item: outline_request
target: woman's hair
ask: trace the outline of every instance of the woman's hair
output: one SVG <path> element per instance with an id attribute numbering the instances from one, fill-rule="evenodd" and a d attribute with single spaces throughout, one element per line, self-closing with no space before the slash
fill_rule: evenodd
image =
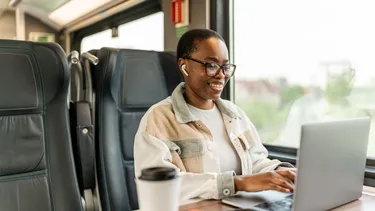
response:
<path id="1" fill-rule="evenodd" d="M 214 37 L 219 39 L 223 41 L 224 43 L 224 39 L 216 32 L 212 30 L 208 29 L 192 29 L 183 34 L 178 43 L 177 50 L 177 59 L 182 58 L 189 56 L 197 50 L 197 43 L 200 41 L 208 39 Z"/>

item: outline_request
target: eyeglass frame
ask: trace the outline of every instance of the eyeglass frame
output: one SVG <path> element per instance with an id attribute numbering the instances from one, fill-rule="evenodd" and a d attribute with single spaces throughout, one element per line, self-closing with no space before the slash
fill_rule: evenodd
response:
<path id="1" fill-rule="evenodd" d="M 206 74 L 207 75 L 211 77 L 215 77 L 216 75 L 220 73 L 220 71 L 224 71 L 223 72 L 225 76 L 225 77 L 229 78 L 233 76 L 235 72 L 236 68 L 236 65 L 234 64 L 229 64 L 221 65 L 215 62 L 206 62 L 202 61 L 189 57 L 183 57 L 183 59 L 191 60 L 195 62 L 199 63 L 205 66 L 205 70 Z M 214 64 L 219 66 L 220 68 L 218 69 L 214 75 L 209 75 L 207 69 L 207 65 L 210 64 Z M 224 69 L 224 65 L 225 67 L 226 65 L 230 65 L 230 66 L 234 67 L 233 72 L 231 76 L 227 76 Z"/>

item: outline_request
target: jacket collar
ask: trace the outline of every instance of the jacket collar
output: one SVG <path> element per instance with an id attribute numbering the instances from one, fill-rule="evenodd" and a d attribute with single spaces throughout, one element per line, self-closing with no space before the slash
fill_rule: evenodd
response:
<path id="1" fill-rule="evenodd" d="M 172 94 L 171 96 L 172 100 L 172 105 L 177 121 L 184 124 L 189 123 L 187 122 L 198 121 L 193 116 L 190 111 L 184 97 L 185 87 L 185 83 L 181 82 L 175 89 Z M 240 118 L 238 114 L 229 108 L 226 104 L 222 99 L 219 99 L 214 101 L 218 108 L 222 113 L 227 115 L 232 118 Z"/>

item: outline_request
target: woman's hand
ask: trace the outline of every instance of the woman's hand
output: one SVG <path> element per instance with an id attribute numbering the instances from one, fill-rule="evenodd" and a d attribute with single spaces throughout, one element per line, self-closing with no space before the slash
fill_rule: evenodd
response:
<path id="1" fill-rule="evenodd" d="M 277 169 L 276 167 L 276 172 L 283 176 L 288 178 L 289 179 L 294 183 L 297 172 L 297 168 L 285 167 L 278 167 Z"/>
<path id="2" fill-rule="evenodd" d="M 234 177 L 235 186 L 235 190 L 238 191 L 255 192 L 267 190 L 274 190 L 282 192 L 289 192 L 293 191 L 295 187 L 294 183 L 295 175 L 295 171 L 290 170 L 286 170 L 278 170 L 270 172 L 261 173 L 249 175 L 239 176 Z"/>

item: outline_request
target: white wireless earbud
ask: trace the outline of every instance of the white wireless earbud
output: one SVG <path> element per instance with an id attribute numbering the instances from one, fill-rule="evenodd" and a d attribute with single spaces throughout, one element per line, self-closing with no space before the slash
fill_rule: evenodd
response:
<path id="1" fill-rule="evenodd" d="M 182 70 L 187 77 L 188 75 L 188 73 L 186 71 L 186 65 L 184 63 L 182 66 Z"/>

